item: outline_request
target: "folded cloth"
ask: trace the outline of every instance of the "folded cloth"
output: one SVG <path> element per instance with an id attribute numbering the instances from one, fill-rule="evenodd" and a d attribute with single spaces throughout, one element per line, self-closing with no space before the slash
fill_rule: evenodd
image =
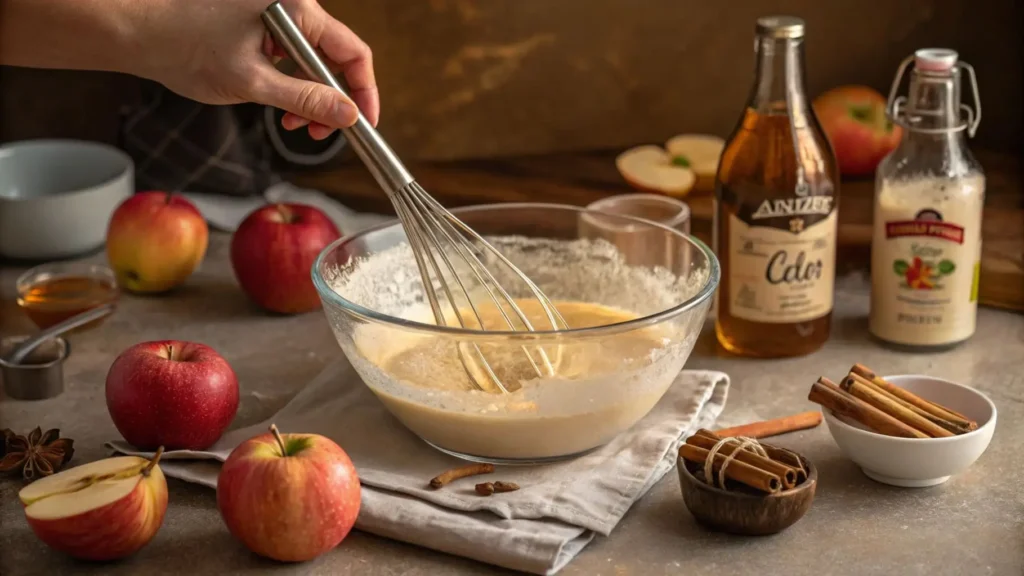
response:
<path id="1" fill-rule="evenodd" d="M 285 407 L 260 424 L 228 432 L 207 451 L 171 451 L 164 454 L 160 463 L 165 475 L 215 488 L 220 464 L 244 440 L 266 432 L 272 422 L 284 432 L 318 433 L 329 437 L 345 449 L 358 470 L 363 488 L 361 510 L 355 527 L 368 532 L 495 565 L 536 574 L 554 574 L 579 553 L 596 534 L 608 535 L 633 503 L 674 467 L 680 441 L 698 428 L 710 426 L 724 407 L 730 379 L 723 372 L 683 371 L 653 410 L 642 420 L 607 445 L 570 461 L 548 465 L 500 467 L 491 477 L 520 484 L 521 490 L 484 499 L 474 493 L 474 482 L 457 483 L 437 492 L 428 487 L 429 478 L 465 463 L 429 447 L 395 420 L 364 384 L 346 359 L 335 361 L 298 392 Z M 108 443 L 108 447 L 119 453 L 149 456 L 120 441 Z"/>

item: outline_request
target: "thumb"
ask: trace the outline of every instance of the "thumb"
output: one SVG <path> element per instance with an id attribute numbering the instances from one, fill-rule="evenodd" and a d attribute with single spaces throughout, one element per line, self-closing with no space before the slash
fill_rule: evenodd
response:
<path id="1" fill-rule="evenodd" d="M 275 70 L 260 85 L 260 92 L 257 96 L 260 103 L 276 107 L 322 125 L 337 129 L 350 127 L 356 122 L 359 112 L 355 103 L 335 88 L 317 82 L 296 78 Z"/>

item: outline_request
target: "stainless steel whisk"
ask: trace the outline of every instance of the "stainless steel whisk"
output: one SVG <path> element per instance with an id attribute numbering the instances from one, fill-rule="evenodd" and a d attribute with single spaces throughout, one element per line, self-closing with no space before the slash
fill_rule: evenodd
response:
<path id="1" fill-rule="evenodd" d="M 416 181 L 377 131 L 360 112 L 354 125 L 341 131 L 392 203 L 409 241 L 422 281 L 425 295 L 438 325 L 449 326 L 450 322 L 441 305 L 441 297 L 446 300 L 458 325 L 465 329 L 468 322 L 455 298 L 460 292 L 479 329 L 485 329 L 483 319 L 466 283 L 455 268 L 460 261 L 494 304 L 510 331 L 536 331 L 526 315 L 477 255 L 489 253 L 521 280 L 539 302 L 552 328 L 556 330 L 569 328 L 564 319 L 541 289 L 498 250 L 429 195 Z M 281 5 L 275 1 L 263 12 L 262 19 L 276 41 L 308 77 L 317 79 L 348 96 L 347 92 L 334 76 Z M 459 345 L 461 361 L 474 383 L 482 390 L 508 393 L 509 389 L 498 377 L 477 344 Z M 523 350 L 538 376 L 554 376 L 555 369 L 546 351 L 536 345 L 537 360 L 524 345 Z"/>

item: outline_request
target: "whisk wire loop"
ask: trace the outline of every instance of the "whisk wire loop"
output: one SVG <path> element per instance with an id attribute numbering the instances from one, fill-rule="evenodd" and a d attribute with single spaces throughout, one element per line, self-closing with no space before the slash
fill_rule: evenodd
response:
<path id="1" fill-rule="evenodd" d="M 424 240 L 424 236 L 434 236 L 431 230 L 423 223 L 423 214 L 414 210 L 406 196 L 400 192 L 391 196 L 393 205 L 409 240 L 424 286 L 424 291 L 438 325 L 449 325 L 433 285 L 431 270 L 437 279 L 459 325 L 465 329 L 466 323 L 449 285 L 443 278 L 441 267 L 435 255 L 436 251 L 457 280 L 458 276 L 443 249 L 433 250 Z M 477 344 L 473 342 L 470 346 L 476 361 L 470 361 L 466 356 L 465 346 L 459 345 L 460 358 L 466 371 L 481 389 L 488 390 L 487 386 L 481 382 L 477 369 L 482 369 L 486 376 L 486 381 L 494 385 L 504 394 L 510 392 L 494 372 Z M 463 284 L 459 281 L 471 309 L 482 327 L 482 319 Z M 434 237 L 434 248 L 439 248 Z"/>
<path id="2" fill-rule="evenodd" d="M 450 245 L 470 270 L 479 284 L 483 288 L 511 331 L 521 331 L 521 327 L 515 324 L 505 308 L 510 307 L 527 331 L 535 331 L 527 316 L 489 270 L 474 254 L 477 250 L 446 218 L 428 205 L 429 196 L 416 185 L 411 185 L 410 196 L 414 205 L 421 210 L 421 214 L 431 221 L 445 241 Z M 473 302 L 468 290 L 448 260 L 440 240 L 430 227 L 425 227 L 434 247 L 439 249 L 441 255 L 445 260 L 456 281 L 459 285 L 478 321 L 480 329 L 485 329 L 482 318 Z M 521 348 L 526 355 L 535 373 L 540 377 L 554 375 L 555 370 L 546 351 L 540 346 L 536 347 L 544 367 L 543 372 L 525 344 Z M 495 293 L 500 293 L 501 300 Z"/>
<path id="3" fill-rule="evenodd" d="M 444 215 L 445 219 L 455 227 L 463 231 L 469 238 L 478 242 L 481 247 L 495 257 L 503 264 L 513 271 L 528 288 L 533 295 L 540 301 L 553 330 L 567 329 L 568 325 L 551 301 L 529 277 L 524 274 L 504 255 L 475 231 L 456 217 L 433 198 L 423 192 L 426 197 L 431 208 L 440 212 Z M 513 300 L 507 294 L 503 294 L 512 308 L 518 309 Z M 411 186 L 418 186 L 414 182 Z M 534 330 L 531 326 L 530 330 Z"/>

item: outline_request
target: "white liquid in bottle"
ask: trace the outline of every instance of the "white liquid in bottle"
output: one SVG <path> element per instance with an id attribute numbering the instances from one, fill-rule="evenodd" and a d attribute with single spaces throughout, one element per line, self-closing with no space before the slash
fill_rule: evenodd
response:
<path id="1" fill-rule="evenodd" d="M 973 69 L 949 49 L 919 50 L 900 67 L 890 95 L 890 117 L 904 128 L 901 144 L 881 163 L 877 170 L 871 266 L 872 287 L 869 329 L 874 336 L 893 345 L 916 348 L 942 348 L 961 343 L 975 333 L 981 252 L 981 232 L 985 182 L 984 173 L 966 145 L 965 134 L 974 134 L 980 114 L 960 103 L 960 70 L 969 72 L 976 110 L 978 99 Z M 902 74 L 912 60 L 915 65 L 911 75 L 908 97 L 894 99 Z M 961 119 L 961 108 L 967 109 L 967 119 Z"/>

